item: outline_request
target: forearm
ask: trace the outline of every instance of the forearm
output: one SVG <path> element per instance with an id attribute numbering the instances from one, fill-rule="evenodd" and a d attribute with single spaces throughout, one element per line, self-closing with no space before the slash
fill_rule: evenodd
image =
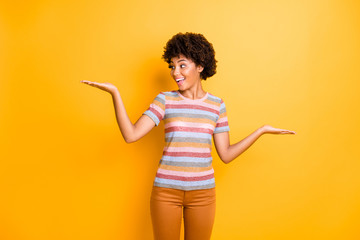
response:
<path id="1" fill-rule="evenodd" d="M 230 162 L 236 158 L 250 147 L 264 132 L 262 128 L 260 128 L 256 130 L 248 136 L 242 140 L 234 144 L 230 145 L 222 158 L 222 159 L 225 163 L 229 163 Z"/>
<path id="2" fill-rule="evenodd" d="M 115 112 L 116 117 L 119 128 L 123 137 L 126 142 L 132 142 L 132 136 L 134 136 L 134 132 L 135 128 L 134 124 L 131 121 L 128 116 L 124 105 L 119 92 L 115 91 L 111 93 L 113 101 Z"/>

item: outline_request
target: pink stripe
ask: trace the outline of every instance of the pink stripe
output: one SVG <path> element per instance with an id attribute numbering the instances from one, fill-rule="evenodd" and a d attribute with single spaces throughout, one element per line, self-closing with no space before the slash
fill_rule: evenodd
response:
<path id="1" fill-rule="evenodd" d="M 156 104 L 152 104 L 151 107 L 152 107 L 156 110 L 158 111 L 161 116 L 164 116 L 164 110 L 157 105 Z"/>
<path id="2" fill-rule="evenodd" d="M 223 118 L 218 119 L 217 123 L 227 122 L 228 120 L 228 118 L 226 117 L 221 117 Z"/>
<path id="3" fill-rule="evenodd" d="M 177 127 L 169 127 L 165 129 L 165 133 L 172 132 L 192 132 L 203 133 L 207 133 L 212 134 L 213 132 L 212 130 L 204 128 L 199 128 L 183 127 L 179 127 L 175 126 Z"/>
<path id="4" fill-rule="evenodd" d="M 166 108 L 173 109 L 196 109 L 208 111 L 217 114 L 219 114 L 219 111 L 212 108 L 207 107 L 198 105 L 181 104 L 168 104 L 167 103 Z"/>
<path id="5" fill-rule="evenodd" d="M 214 174 L 204 175 L 206 176 L 194 177 L 186 177 L 170 175 L 160 174 L 162 173 L 158 173 L 157 172 L 156 177 L 165 179 L 169 179 L 185 181 L 197 181 L 206 180 L 214 178 Z"/>
<path id="6" fill-rule="evenodd" d="M 202 148 L 186 147 L 164 147 L 164 151 L 171 152 L 185 152 L 202 153 L 210 153 L 211 151 L 211 149 L 207 147 L 206 148 Z"/>
<path id="7" fill-rule="evenodd" d="M 196 105 L 205 107 L 213 109 L 217 111 L 219 111 L 220 106 L 215 105 L 203 102 L 197 102 Z M 182 102 L 183 101 L 175 101 L 167 99 L 166 101 L 166 105 L 170 104 L 171 105 L 183 105 Z"/>
<path id="8" fill-rule="evenodd" d="M 215 126 L 218 127 L 228 126 L 228 122 L 223 122 L 225 123 L 219 123 Z"/>
<path id="9" fill-rule="evenodd" d="M 209 153 L 203 153 L 187 152 L 173 152 L 163 151 L 163 155 L 169 156 L 188 157 L 197 157 L 204 158 L 211 157 L 211 154 Z"/>
<path id="10" fill-rule="evenodd" d="M 202 123 L 186 122 L 178 121 L 174 121 L 172 122 L 166 123 L 164 127 L 166 128 L 164 129 L 170 128 L 168 127 L 173 127 L 177 126 L 182 127 L 187 127 L 202 128 L 207 129 L 214 130 L 214 125 L 213 125 L 206 123 Z M 166 122 L 166 119 L 165 120 Z"/>
<path id="11" fill-rule="evenodd" d="M 151 107 L 148 109 L 157 116 L 159 120 L 162 120 L 162 116 L 161 115 L 155 108 Z"/>
<path id="12" fill-rule="evenodd" d="M 214 169 L 208 170 L 209 171 L 197 172 L 192 172 L 176 171 L 168 170 L 159 168 L 157 171 L 159 173 L 169 175 L 181 176 L 186 177 L 203 176 L 207 175 L 212 174 L 214 173 Z"/>

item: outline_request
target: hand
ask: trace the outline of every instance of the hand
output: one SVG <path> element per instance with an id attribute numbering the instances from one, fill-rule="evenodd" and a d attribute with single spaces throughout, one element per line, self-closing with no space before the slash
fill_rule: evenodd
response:
<path id="1" fill-rule="evenodd" d="M 264 133 L 281 134 L 297 134 L 293 131 L 288 130 L 284 129 L 281 129 L 275 128 L 269 125 L 265 125 L 261 127 L 262 132 Z"/>
<path id="2" fill-rule="evenodd" d="M 114 85 L 110 83 L 103 83 L 93 82 L 86 80 L 81 80 L 83 81 L 79 81 L 81 82 L 89 85 L 92 86 L 96 87 L 107 92 L 111 93 L 111 94 L 117 91 L 117 87 Z"/>

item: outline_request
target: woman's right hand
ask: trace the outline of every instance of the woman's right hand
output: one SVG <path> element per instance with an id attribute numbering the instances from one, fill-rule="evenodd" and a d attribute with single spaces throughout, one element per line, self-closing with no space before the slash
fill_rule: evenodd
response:
<path id="1" fill-rule="evenodd" d="M 92 82 L 87 80 L 83 80 L 79 82 L 81 82 L 87 84 L 91 86 L 96 87 L 107 92 L 111 93 L 111 94 L 117 91 L 118 90 L 116 86 L 110 83 L 104 83 Z"/>
<path id="2" fill-rule="evenodd" d="M 260 128 L 263 133 L 280 134 L 296 134 L 296 132 L 294 131 L 283 129 L 275 128 L 269 125 L 264 125 Z"/>

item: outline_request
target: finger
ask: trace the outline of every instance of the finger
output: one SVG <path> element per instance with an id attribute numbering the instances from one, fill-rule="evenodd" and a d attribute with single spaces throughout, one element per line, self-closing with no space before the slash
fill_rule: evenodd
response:
<path id="1" fill-rule="evenodd" d="M 84 80 L 80 82 L 82 82 L 82 83 L 90 85 L 92 83 L 90 81 Z"/>
<path id="2" fill-rule="evenodd" d="M 287 130 L 289 131 L 285 131 L 282 133 L 289 134 L 295 134 L 295 132 L 293 131 L 291 131 Z"/>
<path id="3" fill-rule="evenodd" d="M 288 133 L 295 134 L 295 131 L 287 130 Z"/>
<path id="4" fill-rule="evenodd" d="M 89 80 L 88 84 L 92 86 L 98 86 L 99 84 L 100 83 L 94 82 L 90 82 Z"/>
<path id="5" fill-rule="evenodd" d="M 84 83 L 93 87 L 97 87 L 100 85 L 98 83 L 89 81 L 85 81 L 82 83 Z"/>
<path id="6" fill-rule="evenodd" d="M 284 129 L 278 129 L 279 131 L 288 133 L 292 132 L 290 133 L 295 133 L 295 132 L 290 130 Z"/>
<path id="7" fill-rule="evenodd" d="M 99 84 L 96 82 L 94 82 L 86 80 L 81 80 L 83 81 L 79 81 L 87 84 Z"/>

